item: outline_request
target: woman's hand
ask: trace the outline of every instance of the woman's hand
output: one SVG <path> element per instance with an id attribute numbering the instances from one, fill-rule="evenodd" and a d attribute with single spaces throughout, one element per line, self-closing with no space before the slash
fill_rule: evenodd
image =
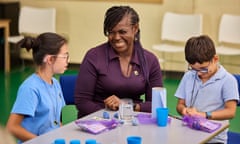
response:
<path id="1" fill-rule="evenodd" d="M 110 96 L 104 100 L 105 106 L 111 110 L 115 110 L 113 111 L 118 110 L 120 104 L 120 100 L 116 95 L 112 95 Z"/>

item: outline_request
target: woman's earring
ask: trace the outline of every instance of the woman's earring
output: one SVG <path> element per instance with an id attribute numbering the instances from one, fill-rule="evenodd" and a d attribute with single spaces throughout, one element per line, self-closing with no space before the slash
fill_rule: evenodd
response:
<path id="1" fill-rule="evenodd" d="M 134 40 L 135 41 L 139 40 L 138 39 L 135 35 Z"/>

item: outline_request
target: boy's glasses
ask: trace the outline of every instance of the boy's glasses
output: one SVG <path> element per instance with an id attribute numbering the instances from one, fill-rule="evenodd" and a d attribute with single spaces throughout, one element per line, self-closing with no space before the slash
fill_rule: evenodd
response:
<path id="1" fill-rule="evenodd" d="M 209 72 L 209 68 L 208 68 L 210 65 L 211 61 L 209 61 L 209 63 L 207 67 L 199 69 L 192 68 L 189 64 L 188 66 L 188 70 L 197 72 L 198 74 L 198 72 L 203 73 L 208 73 Z"/>

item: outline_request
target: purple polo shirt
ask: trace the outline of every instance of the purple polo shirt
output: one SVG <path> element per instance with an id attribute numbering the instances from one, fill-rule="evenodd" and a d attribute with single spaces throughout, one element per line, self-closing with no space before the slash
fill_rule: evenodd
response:
<path id="1" fill-rule="evenodd" d="M 103 100 L 112 95 L 116 95 L 120 98 L 131 98 L 136 103 L 140 103 L 141 111 L 146 112 L 151 112 L 151 102 L 152 98 L 151 95 L 152 87 L 158 87 L 163 86 L 162 79 L 162 75 L 160 67 L 158 60 L 155 55 L 144 49 L 144 54 L 146 58 L 147 66 L 148 71 L 149 69 L 149 85 L 144 79 L 137 53 L 134 51 L 138 48 L 135 44 L 133 56 L 130 62 L 132 65 L 132 72 L 130 77 L 125 77 L 122 73 L 118 56 L 108 43 L 103 44 L 91 49 L 87 52 L 83 61 L 80 67 L 75 90 L 75 103 L 78 110 L 78 116 L 79 118 L 86 115 L 96 111 L 105 107 L 103 101 Z M 145 93 L 145 102 L 140 101 L 140 96 Z"/>

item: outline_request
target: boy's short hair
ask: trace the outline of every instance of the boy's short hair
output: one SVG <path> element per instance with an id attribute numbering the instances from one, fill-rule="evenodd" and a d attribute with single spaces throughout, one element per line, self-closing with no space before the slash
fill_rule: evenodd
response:
<path id="1" fill-rule="evenodd" d="M 186 61 L 190 64 L 200 63 L 201 65 L 203 62 L 207 62 L 212 60 L 212 59 L 216 53 L 216 52 L 215 48 L 214 43 L 210 37 L 206 35 L 200 35 L 202 36 L 192 37 L 187 40 L 185 47 L 185 57 Z"/>

